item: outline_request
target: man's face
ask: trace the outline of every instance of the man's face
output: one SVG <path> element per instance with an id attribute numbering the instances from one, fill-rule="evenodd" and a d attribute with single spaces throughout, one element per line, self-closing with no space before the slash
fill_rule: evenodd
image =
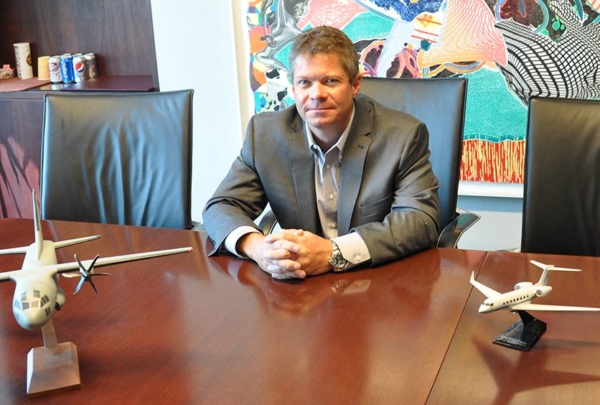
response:
<path id="1" fill-rule="evenodd" d="M 331 138 L 341 135 L 351 116 L 354 97 L 360 89 L 361 79 L 360 75 L 352 84 L 348 75 L 341 65 L 338 56 L 334 54 L 318 54 L 313 56 L 309 55 L 299 55 L 295 61 L 294 77 L 292 90 L 295 97 L 296 107 L 301 117 L 306 121 L 314 135 L 324 140 L 322 137 Z"/>

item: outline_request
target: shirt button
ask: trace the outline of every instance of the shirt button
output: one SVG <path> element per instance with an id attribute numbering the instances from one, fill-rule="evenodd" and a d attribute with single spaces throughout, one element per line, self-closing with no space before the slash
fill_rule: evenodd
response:
<path id="1" fill-rule="evenodd" d="M 329 196 L 330 200 L 332 200 L 336 197 L 335 196 L 332 192 Z"/>

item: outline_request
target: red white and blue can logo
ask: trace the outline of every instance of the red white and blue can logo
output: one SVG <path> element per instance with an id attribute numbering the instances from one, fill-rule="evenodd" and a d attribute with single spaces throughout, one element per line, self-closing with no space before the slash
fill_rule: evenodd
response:
<path id="1" fill-rule="evenodd" d="M 49 58 L 49 67 L 50 79 L 51 83 L 61 83 L 62 81 L 62 77 L 60 63 L 60 56 L 56 55 Z"/>
<path id="2" fill-rule="evenodd" d="M 73 62 L 74 78 L 75 82 L 82 82 L 88 80 L 89 76 L 86 60 L 83 55 L 80 56 L 78 55 L 73 57 Z"/>

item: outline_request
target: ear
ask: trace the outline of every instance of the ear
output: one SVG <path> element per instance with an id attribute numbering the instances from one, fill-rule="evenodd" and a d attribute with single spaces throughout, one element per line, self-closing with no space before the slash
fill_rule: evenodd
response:
<path id="1" fill-rule="evenodd" d="M 352 84 L 353 90 L 353 96 L 356 96 L 358 93 L 360 89 L 362 82 L 362 75 L 358 74 L 356 78 Z"/>

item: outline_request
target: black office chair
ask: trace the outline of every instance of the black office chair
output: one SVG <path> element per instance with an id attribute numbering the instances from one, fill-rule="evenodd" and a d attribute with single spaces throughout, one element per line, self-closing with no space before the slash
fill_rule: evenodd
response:
<path id="1" fill-rule="evenodd" d="M 526 144 L 524 195 L 521 251 L 528 252 L 573 255 L 600 256 L 600 101 L 551 98 L 530 98 Z"/>
<path id="2" fill-rule="evenodd" d="M 458 190 L 462 152 L 462 144 L 466 103 L 467 80 L 463 78 L 425 79 L 382 78 L 364 77 L 360 92 L 374 99 L 387 107 L 409 113 L 426 124 L 430 135 L 429 147 L 431 151 L 430 159 L 434 172 L 440 183 L 439 191 L 441 220 L 440 225 L 441 232 L 436 246 L 453 248 L 457 246 L 460 236 L 480 218 L 477 214 L 457 209 Z M 259 225 L 265 233 L 271 232 L 276 222 L 273 214 L 270 210 L 263 217 Z"/>
<path id="3" fill-rule="evenodd" d="M 44 100 L 44 110 L 41 173 L 41 217 L 47 219 L 186 229 L 191 229 L 195 224 L 191 218 L 192 122 L 192 107 L 193 89 L 169 92 L 123 93 L 47 94 Z"/>

